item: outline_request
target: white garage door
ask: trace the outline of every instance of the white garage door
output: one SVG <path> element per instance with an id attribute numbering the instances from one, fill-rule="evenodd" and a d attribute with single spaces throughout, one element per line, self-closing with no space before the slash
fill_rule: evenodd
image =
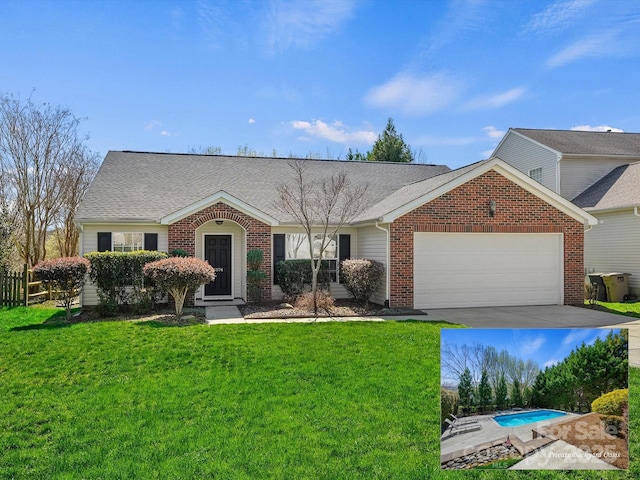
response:
<path id="1" fill-rule="evenodd" d="M 450 308 L 480 306 L 549 305 L 563 304 L 563 242 L 561 234 L 542 234 L 414 233 L 414 308 Z"/>

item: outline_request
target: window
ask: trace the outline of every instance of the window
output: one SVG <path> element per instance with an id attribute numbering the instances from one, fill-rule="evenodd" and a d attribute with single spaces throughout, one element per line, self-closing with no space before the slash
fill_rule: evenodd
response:
<path id="1" fill-rule="evenodd" d="M 542 183 L 542 168 L 540 167 L 541 168 L 530 169 L 528 173 L 529 177 L 536 181 L 540 183 Z"/>
<path id="2" fill-rule="evenodd" d="M 322 239 L 325 238 L 325 249 L 322 257 L 329 272 L 330 276 L 332 282 L 339 282 L 338 268 L 341 261 L 351 257 L 350 234 L 345 234 L 323 237 L 323 234 L 314 234 L 313 238 L 316 254 L 319 252 Z M 278 262 L 290 259 L 310 259 L 308 238 L 306 234 L 302 233 L 292 233 L 290 234 L 273 234 L 273 254 L 274 284 L 277 284 L 277 274 L 276 269 Z"/>
<path id="3" fill-rule="evenodd" d="M 127 233 L 113 232 L 113 251 L 124 252 L 128 252 L 140 250 L 144 249 L 144 233 Z"/>

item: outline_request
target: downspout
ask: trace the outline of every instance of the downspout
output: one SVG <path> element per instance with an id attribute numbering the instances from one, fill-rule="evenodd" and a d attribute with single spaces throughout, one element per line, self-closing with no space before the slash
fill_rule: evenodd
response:
<path id="1" fill-rule="evenodd" d="M 638 211 L 638 207 L 636 207 L 638 206 L 634 207 L 634 215 L 640 217 L 640 213 Z"/>
<path id="2" fill-rule="evenodd" d="M 560 188 L 561 183 L 560 176 L 561 175 L 560 162 L 562 158 L 562 153 L 558 153 L 557 155 L 556 170 L 556 187 L 555 192 L 559 195 L 561 195 Z"/>
<path id="3" fill-rule="evenodd" d="M 380 226 L 379 225 L 377 219 L 375 225 L 376 228 L 386 233 L 386 261 L 387 265 L 386 270 L 386 298 L 385 303 L 387 308 L 390 307 L 390 266 L 391 268 L 390 261 L 390 229 L 386 229 Z"/>

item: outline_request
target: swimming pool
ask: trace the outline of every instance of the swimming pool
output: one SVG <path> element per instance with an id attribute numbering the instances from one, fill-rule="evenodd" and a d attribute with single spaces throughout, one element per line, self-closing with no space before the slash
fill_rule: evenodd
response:
<path id="1" fill-rule="evenodd" d="M 531 411 L 513 414 L 499 415 L 492 418 L 502 427 L 515 427 L 537 422 L 551 419 L 566 415 L 566 413 L 557 411 L 547 410 L 537 410 Z"/>

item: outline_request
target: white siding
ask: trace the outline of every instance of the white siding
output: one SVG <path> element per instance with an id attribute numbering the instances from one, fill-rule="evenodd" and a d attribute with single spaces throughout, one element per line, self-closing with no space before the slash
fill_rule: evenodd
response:
<path id="1" fill-rule="evenodd" d="M 372 302 L 379 304 L 384 304 L 386 299 L 387 283 L 387 234 L 374 226 L 364 227 L 358 230 L 357 245 L 357 258 L 380 261 L 384 266 L 385 270 L 382 283 L 378 290 L 371 299 Z M 388 225 L 384 225 L 383 228 L 388 228 Z"/>
<path id="2" fill-rule="evenodd" d="M 640 295 L 640 217 L 635 216 L 632 209 L 622 211 L 595 215 L 604 223 L 595 226 L 585 233 L 585 265 L 586 273 L 608 273 L 615 272 L 632 274 L 629 280 L 630 287 L 636 295 Z"/>
<path id="3" fill-rule="evenodd" d="M 97 250 L 97 236 L 98 232 L 127 232 L 158 233 L 158 251 L 168 252 L 168 230 L 167 226 L 157 225 L 142 225 L 120 224 L 104 224 L 96 225 L 92 224 L 90 225 L 84 225 L 81 236 L 80 255 Z M 98 299 L 96 287 L 91 282 L 87 282 L 83 288 L 81 301 L 82 305 L 92 306 L 98 304 Z"/>
<path id="4" fill-rule="evenodd" d="M 510 164 L 528 176 L 530 170 L 538 168 L 542 168 L 543 179 L 542 184 L 546 187 L 556 192 L 556 171 L 557 157 L 554 152 L 532 141 L 522 137 L 518 134 L 510 132 L 493 155 Z"/>
<path id="5" fill-rule="evenodd" d="M 560 163 L 560 175 L 561 195 L 567 199 L 571 200 L 601 179 L 618 166 L 628 164 L 630 160 L 611 158 L 574 157 L 570 158 L 563 158 Z"/>

